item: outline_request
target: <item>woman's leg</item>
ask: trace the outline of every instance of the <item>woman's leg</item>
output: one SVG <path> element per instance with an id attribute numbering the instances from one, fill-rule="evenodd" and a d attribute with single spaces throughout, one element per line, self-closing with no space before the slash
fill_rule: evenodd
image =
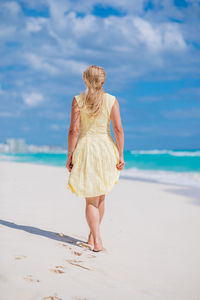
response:
<path id="1" fill-rule="evenodd" d="M 93 237 L 94 248 L 95 250 L 99 250 L 103 248 L 102 241 L 100 235 L 100 222 L 102 218 L 104 210 L 103 201 L 102 197 L 101 199 L 101 201 L 99 196 L 97 197 L 90 197 L 86 198 L 86 217 L 88 224 L 90 228 L 90 231 Z M 101 215 L 101 219 L 100 217 Z"/>
<path id="2" fill-rule="evenodd" d="M 105 195 L 101 195 L 100 197 L 99 195 L 99 203 L 98 207 L 100 216 L 99 224 L 101 223 L 104 213 L 104 205 Z M 93 245 L 94 245 L 94 239 L 92 234 L 90 230 L 90 232 L 88 238 L 88 244 Z"/>
<path id="3" fill-rule="evenodd" d="M 104 203 L 105 195 L 101 195 L 100 197 L 99 195 L 99 206 L 98 206 L 100 217 L 100 223 L 101 223 L 104 213 Z"/>

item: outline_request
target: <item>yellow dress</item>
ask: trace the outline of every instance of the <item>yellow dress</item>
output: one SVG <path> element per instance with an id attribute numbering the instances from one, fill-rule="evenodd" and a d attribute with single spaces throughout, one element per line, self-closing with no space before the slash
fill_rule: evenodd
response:
<path id="1" fill-rule="evenodd" d="M 115 100 L 115 96 L 107 93 L 104 93 L 103 109 L 99 116 L 95 119 L 89 119 L 86 112 L 80 111 L 80 130 L 76 146 L 72 156 L 72 162 L 73 166 L 68 178 L 67 188 L 73 192 L 76 196 L 85 197 L 95 197 L 101 195 L 108 194 L 117 182 L 121 171 L 116 168 L 116 165 L 119 161 L 119 152 L 116 144 L 111 134 L 110 125 L 111 120 L 110 117 L 111 110 Z M 83 98 L 83 93 L 75 96 L 78 105 L 79 107 Z"/>

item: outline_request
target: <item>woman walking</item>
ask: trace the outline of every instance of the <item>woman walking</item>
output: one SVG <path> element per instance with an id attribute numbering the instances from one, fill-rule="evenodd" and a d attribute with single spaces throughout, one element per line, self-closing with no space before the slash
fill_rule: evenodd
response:
<path id="1" fill-rule="evenodd" d="M 117 182 L 121 171 L 125 165 L 123 156 L 124 144 L 124 134 L 121 122 L 119 104 L 115 96 L 103 91 L 103 86 L 106 76 L 104 69 L 98 66 L 90 65 L 83 73 L 83 79 L 86 85 L 86 90 L 73 98 L 71 110 L 71 119 L 68 137 L 68 150 L 66 167 L 70 173 L 68 180 L 67 188 L 72 191 L 75 195 L 86 198 L 86 216 L 87 222 L 90 228 L 90 232 L 88 238 L 88 244 L 92 246 L 94 252 L 105 250 L 100 234 L 100 225 L 104 212 L 104 205 L 105 195 L 109 193 Z M 112 123 L 116 144 L 110 132 L 110 121 Z"/>

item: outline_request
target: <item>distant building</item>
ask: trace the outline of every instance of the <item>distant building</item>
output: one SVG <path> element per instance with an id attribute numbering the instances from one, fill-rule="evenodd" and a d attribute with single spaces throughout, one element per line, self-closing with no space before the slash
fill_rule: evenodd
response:
<path id="1" fill-rule="evenodd" d="M 6 153 L 4 152 L 9 152 L 9 146 L 6 144 L 0 144 L 0 152 Z"/>
<path id="2" fill-rule="evenodd" d="M 7 139 L 6 142 L 9 148 L 9 152 L 14 153 L 22 153 L 27 152 L 27 146 L 24 139 Z"/>
<path id="3" fill-rule="evenodd" d="M 65 153 L 66 151 L 66 150 L 62 148 L 57 146 L 53 146 L 45 145 L 39 146 L 31 144 L 27 146 L 27 151 L 31 153 L 39 153 L 37 152 L 44 153 Z"/>
<path id="4" fill-rule="evenodd" d="M 26 144 L 25 140 L 21 138 L 17 139 L 13 138 L 8 138 L 10 139 L 7 139 L 5 144 L 0 144 L 0 152 L 5 153 L 49 153 L 66 153 L 66 149 L 55 145 L 54 146 L 44 145 L 38 146 L 40 145 L 29 144 L 31 145 Z"/>

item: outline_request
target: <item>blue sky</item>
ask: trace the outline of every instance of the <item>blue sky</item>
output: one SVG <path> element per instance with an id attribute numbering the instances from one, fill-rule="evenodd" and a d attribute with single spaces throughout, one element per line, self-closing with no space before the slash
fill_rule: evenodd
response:
<path id="1" fill-rule="evenodd" d="M 91 63 L 104 67 L 107 77 L 104 86 L 105 91 L 116 96 L 120 104 L 121 114 L 125 137 L 125 149 L 181 149 L 200 148 L 200 1 L 190 0 L 137 1 L 123 0 L 102 0 L 101 4 L 94 0 L 79 1 L 59 0 L 30 0 L 8 1 L 0 0 L 0 143 L 5 142 L 7 137 L 24 138 L 27 143 L 40 145 L 47 144 L 67 147 L 67 136 L 70 122 L 71 104 L 73 97 L 86 89 L 81 74 Z"/>

